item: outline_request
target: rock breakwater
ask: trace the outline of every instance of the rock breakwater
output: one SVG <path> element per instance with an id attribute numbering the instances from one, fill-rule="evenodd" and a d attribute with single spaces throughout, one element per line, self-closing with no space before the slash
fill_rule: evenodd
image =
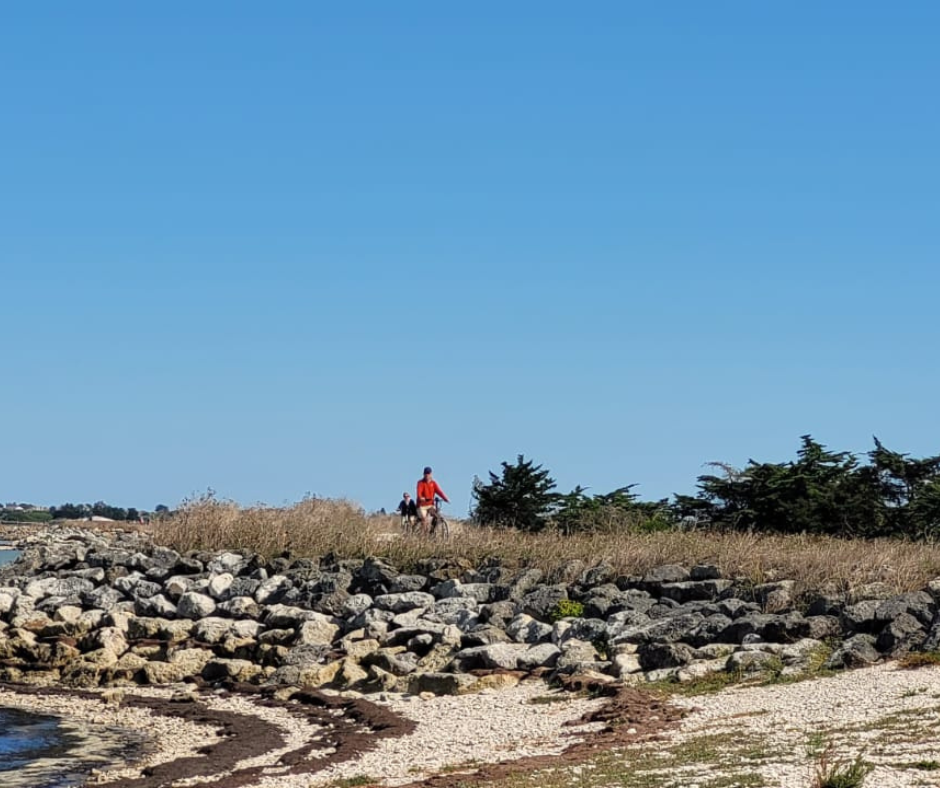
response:
<path id="1" fill-rule="evenodd" d="M 233 552 L 180 554 L 139 534 L 103 534 L 57 529 L 29 538 L 19 561 L 0 570 L 0 681 L 38 685 L 59 684 L 76 688 L 177 683 L 279 685 L 454 695 L 513 684 L 528 675 L 601 683 L 688 680 L 721 671 L 799 673 L 811 666 L 855 667 L 908 652 L 940 648 L 939 581 L 916 593 L 892 594 L 879 585 L 858 589 L 851 595 L 826 590 L 796 599 L 792 580 L 761 583 L 724 577 L 716 566 L 662 566 L 642 576 L 620 575 L 604 564 L 569 563 L 550 573 L 491 562 L 478 567 L 440 560 L 425 561 L 406 573 L 378 559 L 264 557 Z"/>

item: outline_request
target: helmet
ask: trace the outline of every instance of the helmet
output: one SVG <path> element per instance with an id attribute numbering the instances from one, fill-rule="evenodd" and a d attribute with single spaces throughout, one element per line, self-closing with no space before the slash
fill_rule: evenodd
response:
<path id="1" fill-rule="evenodd" d="M 424 474 L 428 474 L 432 473 L 432 469 L 430 466 L 426 466 L 423 471 Z"/>

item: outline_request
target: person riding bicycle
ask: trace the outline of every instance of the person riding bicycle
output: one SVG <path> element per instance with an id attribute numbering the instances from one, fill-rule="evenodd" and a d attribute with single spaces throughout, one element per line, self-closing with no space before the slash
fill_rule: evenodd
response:
<path id="1" fill-rule="evenodd" d="M 414 524 L 418 514 L 416 504 L 407 491 L 404 491 L 402 500 L 399 504 L 397 510 L 401 516 L 403 525 L 410 526 Z"/>
<path id="2" fill-rule="evenodd" d="M 417 483 L 417 488 L 416 492 L 418 512 L 421 522 L 422 529 L 425 533 L 429 533 L 429 514 L 436 519 L 437 510 L 435 504 L 435 496 L 449 503 L 449 500 L 437 482 L 432 476 L 432 467 L 424 467 L 423 477 Z"/>

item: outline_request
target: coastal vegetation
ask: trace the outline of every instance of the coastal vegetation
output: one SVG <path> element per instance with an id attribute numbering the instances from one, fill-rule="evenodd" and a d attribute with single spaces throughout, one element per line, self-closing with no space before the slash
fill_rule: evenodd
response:
<path id="1" fill-rule="evenodd" d="M 809 435 L 803 435 L 794 460 L 780 463 L 751 461 L 742 469 L 718 461 L 707 464 L 717 472 L 699 476 L 695 494 L 677 494 L 671 499 L 642 501 L 631 483 L 608 493 L 589 495 L 581 485 L 565 495 L 558 492 L 549 471 L 520 455 L 515 463 L 502 462 L 501 474 L 489 472 L 489 481 L 474 480 L 472 519 L 479 524 L 537 532 L 553 530 L 566 534 L 588 531 L 651 531 L 704 526 L 718 530 L 855 537 L 898 537 L 931 541 L 940 535 L 940 455 L 919 458 L 888 449 L 875 437 L 874 448 L 862 457 L 847 451 L 832 451 Z"/>

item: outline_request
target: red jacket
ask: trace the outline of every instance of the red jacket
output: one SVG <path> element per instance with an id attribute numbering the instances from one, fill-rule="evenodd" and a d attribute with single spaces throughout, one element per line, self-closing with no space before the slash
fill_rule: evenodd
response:
<path id="1" fill-rule="evenodd" d="M 416 498 L 418 507 L 424 507 L 433 506 L 435 495 L 447 502 L 449 502 L 447 497 L 436 481 L 437 480 L 425 481 L 423 478 L 417 482 Z"/>

